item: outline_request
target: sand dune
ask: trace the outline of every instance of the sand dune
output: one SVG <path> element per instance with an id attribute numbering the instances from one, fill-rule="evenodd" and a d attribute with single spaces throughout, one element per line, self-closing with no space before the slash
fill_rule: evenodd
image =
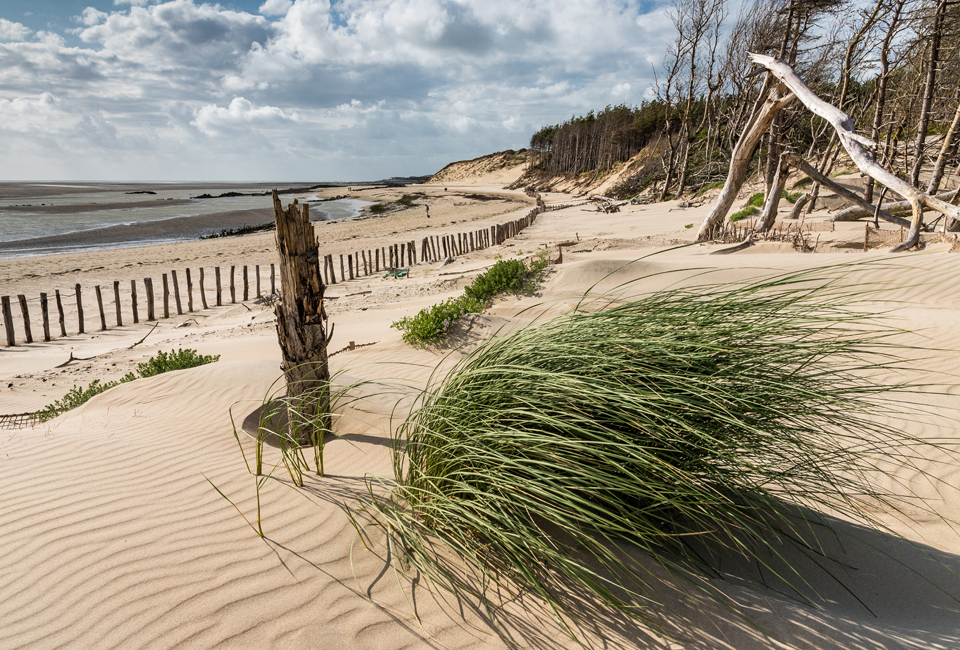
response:
<path id="1" fill-rule="evenodd" d="M 506 245 L 460 257 L 451 267 L 415 266 L 408 281 L 365 278 L 330 289 L 335 350 L 352 341 L 376 344 L 336 355 L 330 365 L 352 377 L 402 385 L 393 396 L 367 396 L 340 425 L 345 438 L 327 444 L 325 478 L 308 477 L 304 489 L 294 489 L 281 465 L 261 491 L 265 538 L 261 540 L 206 479 L 214 482 L 248 518 L 256 516 L 255 479 L 247 471 L 230 422 L 231 407 L 238 422 L 257 407 L 281 372 L 271 313 L 258 307 L 224 306 L 187 328 L 172 327 L 187 317 L 165 321 L 143 345 L 127 349 L 147 331 L 145 325 L 0 351 L 0 412 L 37 407 L 75 382 L 117 376 L 160 349 L 181 346 L 222 356 L 218 363 L 123 384 L 43 426 L 0 434 L 0 518 L 0 570 L 5 586 L 0 605 L 0 648 L 439 648 L 576 648 L 534 598 L 506 604 L 494 615 L 441 606 L 425 584 L 396 575 L 381 550 L 369 552 L 359 543 L 342 504 L 363 493 L 365 476 L 391 474 L 387 438 L 393 401 L 425 385 L 436 364 L 451 364 L 462 354 L 451 347 L 425 351 L 405 345 L 389 323 L 459 291 L 473 274 L 440 277 L 438 273 L 483 268 L 496 256 L 516 257 L 557 242 L 581 241 L 564 249 L 564 263 L 551 270 L 538 297 L 499 300 L 486 314 L 470 317 L 453 341 L 474 346 L 504 327 L 522 324 L 543 310 L 559 314 L 572 308 L 585 292 L 640 294 L 682 282 L 726 282 L 857 261 L 870 262 L 847 273 L 850 285 L 883 288 L 862 307 L 876 312 L 891 310 L 904 344 L 921 344 L 937 352 L 908 351 L 918 372 L 939 384 L 917 399 L 921 417 L 902 426 L 925 438 L 960 437 L 956 418 L 960 387 L 955 324 L 960 321 L 960 290 L 930 278 L 953 278 L 960 269 L 960 254 L 755 253 L 708 257 L 709 246 L 675 247 L 689 241 L 706 208 L 671 212 L 667 203 L 606 215 L 575 208 L 542 214 L 536 224 Z M 924 484 L 916 474 L 898 476 L 930 498 L 939 518 L 917 511 L 911 524 L 888 512 L 883 518 L 900 537 L 837 521 L 838 537 L 824 541 L 843 564 L 830 565 L 852 594 L 820 569 L 805 567 L 816 609 L 780 594 L 770 576 L 766 591 L 735 580 L 714 585 L 735 600 L 748 618 L 673 588 L 657 591 L 665 606 L 649 610 L 669 639 L 585 601 L 586 622 L 578 629 L 588 647 L 696 648 L 950 648 L 960 646 L 960 537 L 947 522 L 960 520 L 959 468 L 931 463 L 942 485 Z M 30 257 L 8 278 L 4 293 L 41 286 L 64 261 Z M 243 238 L 187 251 L 207 264 L 270 242 Z M 105 252 L 82 257 L 87 266 L 124 266 Z M 388 237 L 396 225 L 371 220 L 367 237 Z M 69 352 L 94 359 L 55 370 Z M 444 220 L 470 219 L 450 203 Z M 242 436 L 243 450 L 252 461 L 253 444 Z M 268 448 L 267 463 L 272 467 L 279 455 Z M 831 237 L 859 237 L 854 228 Z M 372 293 L 346 297 L 370 284 Z"/>

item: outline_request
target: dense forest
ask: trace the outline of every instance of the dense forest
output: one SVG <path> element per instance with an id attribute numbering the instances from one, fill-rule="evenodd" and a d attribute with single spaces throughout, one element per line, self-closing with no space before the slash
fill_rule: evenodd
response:
<path id="1" fill-rule="evenodd" d="M 744 5 L 738 16 L 731 16 L 727 0 L 677 0 L 669 12 L 676 33 L 656 73 L 654 87 L 656 98 L 637 107 L 613 106 L 539 130 L 530 140 L 534 154 L 526 180 L 549 175 L 600 174 L 644 150 L 647 162 L 619 187 L 620 195 L 653 188 L 659 199 L 691 192 L 727 176 L 732 158 L 743 135 L 767 98 L 776 92 L 777 81 L 764 68 L 751 67 L 749 53 L 765 54 L 787 62 L 820 98 L 842 109 L 853 121 L 857 133 L 873 141 L 872 154 L 883 166 L 919 187 L 922 169 L 926 192 L 937 193 L 944 174 L 958 166 L 958 128 L 960 124 L 960 2 L 944 0 L 755 0 Z M 833 127 L 795 101 L 778 112 L 749 159 L 751 172 L 764 177 L 769 191 L 784 152 L 795 152 L 828 177 L 844 150 Z M 815 182 L 806 197 L 806 210 L 815 209 L 819 187 Z M 873 201 L 874 184 L 868 179 L 864 194 L 867 201 Z"/>

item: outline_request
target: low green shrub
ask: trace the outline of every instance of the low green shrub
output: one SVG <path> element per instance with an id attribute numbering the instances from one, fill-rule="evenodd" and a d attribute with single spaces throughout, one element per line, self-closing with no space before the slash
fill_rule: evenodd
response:
<path id="1" fill-rule="evenodd" d="M 422 310 L 412 317 L 405 317 L 390 326 L 403 332 L 402 337 L 404 341 L 413 345 L 424 345 L 440 341 L 444 339 L 452 326 L 461 318 L 467 314 L 480 312 L 485 307 L 483 303 L 464 295 L 456 298 L 452 298 Z"/>
<path id="2" fill-rule="evenodd" d="M 753 206 L 750 206 L 734 213 L 730 217 L 730 221 L 735 222 L 746 219 L 750 217 L 754 216 L 760 212 L 758 208 Z"/>
<path id="3" fill-rule="evenodd" d="M 792 204 L 796 203 L 796 202 L 803 193 L 801 192 L 794 192 L 792 193 L 784 190 L 781 195 L 783 199 L 787 201 Z"/>
<path id="4" fill-rule="evenodd" d="M 33 419 L 42 422 L 49 420 L 67 411 L 77 407 L 85 403 L 95 396 L 122 383 L 129 381 L 129 374 L 120 380 L 103 383 L 98 379 L 90 383 L 87 388 L 83 389 L 79 386 L 73 386 L 63 398 L 47 405 L 39 411 L 33 414 Z"/>
<path id="5" fill-rule="evenodd" d="M 195 349 L 178 349 L 176 352 L 172 351 L 168 353 L 161 351 L 147 361 L 138 365 L 137 370 L 138 377 L 148 377 L 170 371 L 190 368 L 218 361 L 220 355 L 199 355 Z"/>
<path id="6" fill-rule="evenodd" d="M 463 296 L 450 299 L 422 310 L 415 315 L 393 323 L 391 327 L 401 330 L 403 340 L 414 345 L 424 345 L 441 342 L 455 323 L 466 314 L 482 312 L 487 303 L 498 294 L 509 293 L 532 293 L 540 276 L 549 262 L 545 251 L 538 254 L 527 263 L 519 259 L 500 260 L 489 270 L 481 274 L 465 288 Z"/>
<path id="7" fill-rule="evenodd" d="M 147 361 L 138 365 L 136 373 L 129 372 L 120 379 L 103 383 L 99 379 L 92 381 L 85 390 L 78 386 L 73 386 L 65 397 L 50 404 L 32 415 L 34 420 L 44 422 L 85 403 L 95 396 L 120 384 L 170 371 L 190 368 L 218 361 L 220 355 L 201 355 L 191 349 L 179 349 L 168 353 L 161 351 Z"/>
<path id="8" fill-rule="evenodd" d="M 370 213 L 379 214 L 385 212 L 388 208 L 386 204 L 382 203 L 376 203 L 378 204 L 371 205 L 368 209 Z"/>
<path id="9" fill-rule="evenodd" d="M 492 268 L 476 277 L 474 281 L 463 290 L 467 296 L 480 302 L 486 302 L 499 293 L 505 293 L 509 292 L 516 293 L 523 290 L 527 281 L 529 273 L 527 266 L 522 260 L 516 259 L 498 261 Z"/>
<path id="10" fill-rule="evenodd" d="M 813 179 L 809 177 L 804 177 L 793 184 L 793 189 L 795 189 L 808 186 L 812 184 Z"/>
<path id="11" fill-rule="evenodd" d="M 747 206 L 757 207 L 761 207 L 763 205 L 765 196 L 763 192 L 759 192 L 752 195 L 748 201 Z"/>

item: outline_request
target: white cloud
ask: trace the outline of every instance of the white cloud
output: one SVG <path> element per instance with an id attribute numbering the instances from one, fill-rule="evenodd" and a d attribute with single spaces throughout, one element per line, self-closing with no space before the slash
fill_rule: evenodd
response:
<path id="1" fill-rule="evenodd" d="M 100 11 L 92 7 L 86 7 L 79 17 L 79 21 L 86 26 L 93 26 L 102 23 L 110 15 L 105 12 Z"/>
<path id="2" fill-rule="evenodd" d="M 258 11 L 260 14 L 265 15 L 278 16 L 285 15 L 293 5 L 292 0 L 266 0 L 260 7 Z"/>
<path id="3" fill-rule="evenodd" d="M 36 98 L 26 97 L 16 97 L 10 100 L 0 99 L 0 130 L 22 133 L 43 132 L 47 133 L 64 129 L 74 125 L 78 121 L 63 109 L 63 100 L 50 93 L 43 93 Z"/>
<path id="4" fill-rule="evenodd" d="M 0 41 L 14 41 L 21 40 L 27 37 L 32 31 L 24 25 L 20 23 L 11 21 L 0 17 Z"/>
<path id="5" fill-rule="evenodd" d="M 81 46 L 71 46 L 56 32 L 33 33 L 22 25 L 0 18 L 0 113 L 10 155 L 0 158 L 0 174 L 11 179 L 22 172 L 13 161 L 26 152 L 108 174 L 136 168 L 146 177 L 183 179 L 187 170 L 198 178 L 272 177 L 301 174 L 305 160 L 321 176 L 335 179 L 432 172 L 452 160 L 525 145 L 531 130 L 614 102 L 643 97 L 649 84 L 651 57 L 659 61 L 663 41 L 670 37 L 661 8 L 646 14 L 637 0 L 262 0 L 257 15 L 198 0 L 122 0 L 112 12 L 87 7 L 76 19 Z M 140 156 L 119 167 L 120 159 L 139 148 Z M 97 151 L 119 151 L 98 158 Z"/>
<path id="6" fill-rule="evenodd" d="M 233 99 L 227 107 L 223 108 L 216 105 L 206 105 L 196 111 L 196 118 L 190 123 L 206 135 L 219 135 L 239 127 L 246 129 L 255 128 L 262 128 L 278 125 L 284 122 L 296 122 L 299 118 L 296 113 L 288 113 L 279 108 L 271 106 L 256 107 L 255 105 L 241 96 Z"/>

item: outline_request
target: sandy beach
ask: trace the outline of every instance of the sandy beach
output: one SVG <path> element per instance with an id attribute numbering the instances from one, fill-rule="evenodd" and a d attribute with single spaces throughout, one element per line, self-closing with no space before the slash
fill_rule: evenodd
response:
<path id="1" fill-rule="evenodd" d="M 398 579 L 384 555 L 363 549 L 342 505 L 364 492 L 367 475 L 391 476 L 389 440 L 392 407 L 401 396 L 368 395 L 353 405 L 325 452 L 327 477 L 307 477 L 305 488 L 295 489 L 281 466 L 260 492 L 265 539 L 258 538 L 213 483 L 249 518 L 256 515 L 255 479 L 247 471 L 231 426 L 255 411 L 282 373 L 273 311 L 250 298 L 203 310 L 194 294 L 194 311 L 135 325 L 129 319 L 129 281 L 152 277 L 156 289 L 164 272 L 205 269 L 210 302 L 212 269 L 260 265 L 261 294 L 269 285 L 269 265 L 278 262 L 273 234 L 268 232 L 229 238 L 0 260 L 0 295 L 27 295 L 35 343 L 26 345 L 14 297 L 16 347 L 0 348 L 0 414 L 31 412 L 96 379 L 115 380 L 160 350 L 191 348 L 221 357 L 217 363 L 125 383 L 40 426 L 0 431 L 1 518 L 0 572 L 6 589 L 0 603 L 0 648 L 294 648 L 301 649 L 510 648 L 577 648 L 536 598 L 508 604 L 495 615 L 447 603 L 423 585 Z M 912 254 L 863 253 L 864 223 L 839 223 L 816 233 L 816 253 L 799 253 L 787 242 L 760 243 L 735 254 L 710 256 L 724 245 L 690 245 L 711 204 L 681 210 L 676 202 L 622 206 L 620 213 L 602 214 L 581 199 L 557 193 L 542 195 L 547 205 L 573 205 L 540 214 L 533 225 L 503 244 L 456 257 L 451 264 L 414 264 L 405 280 L 369 275 L 328 287 L 326 309 L 334 326 L 331 367 L 348 378 L 395 382 L 410 394 L 425 386 L 436 366 L 448 364 L 507 324 L 523 324 L 539 313 L 566 313 L 586 293 L 618 291 L 645 293 L 680 282 L 725 282 L 862 260 L 883 262 L 850 271 L 847 281 L 882 287 L 870 310 L 890 310 L 902 332 L 897 342 L 925 348 L 904 352 L 932 386 L 915 405 L 929 417 L 902 424 L 911 434 L 928 439 L 958 438 L 960 290 L 929 279 L 960 273 L 960 255 L 942 242 Z M 838 520 L 832 549 L 842 584 L 817 569 L 808 574 L 814 607 L 777 592 L 736 581 L 715 585 L 737 603 L 744 617 L 699 595 L 664 589 L 661 608 L 650 615 L 664 626 L 659 633 L 613 612 L 602 612 L 577 632 L 587 647 L 690 648 L 951 648 L 960 646 L 960 536 L 950 523 L 960 521 L 960 467 L 931 464 L 937 485 L 917 475 L 894 476 L 928 498 L 938 517 L 917 511 L 912 522 L 893 512 L 878 512 L 889 533 Z M 480 178 L 447 185 L 358 191 L 350 195 L 371 202 L 390 202 L 411 193 L 415 204 L 388 214 L 315 224 L 322 254 L 345 254 L 438 235 L 470 232 L 524 216 L 535 201 L 522 192 L 502 189 L 506 179 Z M 423 349 L 405 344 L 390 323 L 458 293 L 476 274 L 499 259 L 524 258 L 545 247 L 555 259 L 563 242 L 562 263 L 549 267 L 537 296 L 499 298 L 488 311 L 464 319 L 453 345 Z M 41 342 L 39 293 L 63 293 L 68 336 Z M 85 335 L 77 333 L 74 285 L 84 286 Z M 93 286 L 103 286 L 108 329 L 101 331 Z M 124 326 L 114 325 L 113 281 L 120 281 Z M 252 458 L 253 442 L 241 435 L 243 451 Z M 277 450 L 267 449 L 267 464 L 278 462 Z M 324 189 L 319 196 L 336 196 L 342 189 Z M 825 210 L 810 220 L 826 224 Z"/>

